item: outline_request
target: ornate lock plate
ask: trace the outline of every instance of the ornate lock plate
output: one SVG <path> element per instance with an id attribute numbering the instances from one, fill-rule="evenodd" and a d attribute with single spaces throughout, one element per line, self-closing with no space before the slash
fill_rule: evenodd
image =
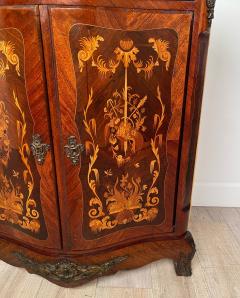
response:
<path id="1" fill-rule="evenodd" d="M 80 155 L 84 150 L 84 145 L 82 144 L 77 144 L 77 141 L 75 136 L 70 136 L 68 139 L 68 144 L 64 146 L 65 151 L 66 155 L 71 161 L 73 165 L 78 165 L 80 160 Z"/>
<path id="2" fill-rule="evenodd" d="M 47 152 L 50 148 L 50 145 L 42 143 L 41 136 L 38 134 L 34 134 L 33 136 L 33 140 L 31 145 L 30 145 L 34 158 L 35 156 L 36 161 L 39 165 L 43 165 Z"/>

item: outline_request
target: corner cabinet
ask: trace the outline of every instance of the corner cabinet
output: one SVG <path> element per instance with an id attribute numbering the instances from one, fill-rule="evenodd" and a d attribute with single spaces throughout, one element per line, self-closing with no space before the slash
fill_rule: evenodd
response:
<path id="1" fill-rule="evenodd" d="M 215 1 L 196 0 L 192 1 L 115 1 L 60 0 L 24 1 L 2 0 L 0 7 L 0 258 L 13 265 L 24 267 L 30 272 L 38 274 L 59 285 L 69 287 L 78 286 L 92 279 L 121 270 L 138 267 L 161 258 L 173 258 L 177 275 L 191 276 L 191 261 L 195 252 L 194 240 L 187 229 L 192 183 L 210 26 L 213 17 Z"/>

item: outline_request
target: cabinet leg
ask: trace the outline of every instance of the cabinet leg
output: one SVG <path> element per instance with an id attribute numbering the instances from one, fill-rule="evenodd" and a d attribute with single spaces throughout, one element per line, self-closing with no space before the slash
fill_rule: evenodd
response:
<path id="1" fill-rule="evenodd" d="M 191 261 L 187 256 L 181 255 L 180 254 L 180 258 L 174 262 L 175 271 L 178 276 L 191 276 L 192 274 Z"/>
<path id="2" fill-rule="evenodd" d="M 194 241 L 190 232 L 187 232 L 185 237 L 185 241 L 187 241 L 191 248 L 191 252 L 187 254 L 182 252 L 179 253 L 179 256 L 174 262 L 175 271 L 178 276 L 191 276 L 192 274 L 192 272 L 191 263 L 196 251 L 195 245 Z"/>

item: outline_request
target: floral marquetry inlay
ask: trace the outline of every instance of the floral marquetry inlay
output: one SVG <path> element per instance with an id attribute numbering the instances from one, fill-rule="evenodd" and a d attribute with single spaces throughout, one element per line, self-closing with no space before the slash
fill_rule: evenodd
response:
<path id="1" fill-rule="evenodd" d="M 27 189 L 27 193 L 25 198 L 24 192 L 20 184 L 16 181 L 20 179 L 20 173 L 16 170 L 12 169 L 12 176 L 8 176 L 4 175 L 4 168 L 0 175 L 0 208 L 4 210 L 0 215 L 0 221 L 9 221 L 18 225 L 25 229 L 30 230 L 34 232 L 38 232 L 40 227 L 39 218 L 39 213 L 36 209 L 36 200 L 32 197 L 32 193 L 34 186 L 34 180 L 29 161 L 30 149 L 25 139 L 26 135 L 27 126 L 24 113 L 20 106 L 18 99 L 15 93 L 13 91 L 13 100 L 16 107 L 19 111 L 21 115 L 21 119 L 17 120 L 17 130 L 19 141 L 19 146 L 18 150 L 24 167 L 23 172 L 24 182 Z M 8 135 L 9 114 L 6 110 L 4 102 L 0 101 L 0 138 L 2 143 L 0 150 L 1 150 L 0 161 L 3 167 L 7 167 L 10 156 L 10 141 Z"/>
<path id="2" fill-rule="evenodd" d="M 13 29 L 0 30 L 0 86 L 1 90 L 0 99 L 0 222 L 14 226 L 14 227 L 38 237 L 46 237 L 40 234 L 45 228 L 42 218 L 41 209 L 39 205 L 39 200 L 37 197 L 39 193 L 39 179 L 34 160 L 31 154 L 29 139 L 32 133 L 32 120 L 29 116 L 28 103 L 23 101 L 27 100 L 25 93 L 24 71 L 23 58 L 24 51 L 22 39 L 19 31 Z M 1 37 L 7 37 L 8 35 L 13 41 L 6 39 L 1 40 Z"/>
<path id="3" fill-rule="evenodd" d="M 9 63 L 15 66 L 15 69 L 18 75 L 19 76 L 20 76 L 20 72 L 19 59 L 18 55 L 15 52 L 15 47 L 13 43 L 9 41 L 0 40 L 0 52 L 4 57 L 5 58 L 0 58 L 0 79 L 5 77 L 6 73 L 6 72 L 9 68 Z"/>
<path id="4" fill-rule="evenodd" d="M 160 206 L 164 206 L 163 187 L 161 180 L 166 169 L 167 162 L 165 156 L 165 140 L 169 119 L 170 105 L 166 109 L 166 104 L 162 96 L 161 83 L 156 80 L 155 73 L 162 74 L 159 79 L 169 72 L 175 51 L 171 51 L 171 42 L 165 39 L 158 34 L 146 36 L 139 40 L 139 35 L 134 32 L 128 34 L 121 31 L 121 36 L 116 37 L 107 54 L 104 46 L 107 41 L 106 36 L 99 34 L 86 35 L 79 38 L 77 56 L 79 76 L 88 77 L 89 92 L 82 107 L 82 128 L 79 132 L 84 139 L 86 154 L 89 159 L 88 166 L 85 162 L 82 168 L 82 181 L 89 191 L 85 192 L 88 203 L 87 213 L 89 218 L 88 225 L 91 232 L 98 233 L 129 224 L 148 223 L 154 222 L 158 218 L 160 211 Z M 91 81 L 91 77 L 106 84 L 105 88 L 101 92 L 96 82 Z M 154 87 L 150 92 L 146 86 L 154 79 Z M 83 177 L 87 177 L 87 185 L 86 185 Z M 145 151 L 147 158 L 142 157 Z M 97 109 L 98 115 L 93 113 Z M 141 84 L 137 87 L 136 82 Z M 83 87 L 81 82 L 79 88 Z"/>
<path id="5" fill-rule="evenodd" d="M 166 62 L 166 69 L 168 70 L 171 58 L 171 54 L 168 50 L 169 44 L 168 42 L 160 39 L 149 38 L 148 42 L 152 44 L 152 48 L 156 51 L 158 55 L 155 61 L 151 55 L 148 60 L 144 62 L 141 60 L 137 60 L 137 54 L 139 53 L 139 49 L 134 46 L 133 40 L 120 40 L 119 47 L 116 47 L 114 51 L 115 55 L 115 59 L 110 59 L 107 63 L 101 55 L 98 55 L 95 60 L 94 56 L 94 52 L 100 47 L 99 42 L 103 42 L 104 38 L 98 35 L 97 36 L 85 37 L 81 38 L 80 43 L 81 49 L 78 53 L 78 58 L 80 71 L 82 72 L 85 62 L 91 59 L 92 63 L 92 67 L 97 67 L 99 73 L 106 75 L 109 72 L 115 73 L 121 62 L 122 62 L 126 70 L 131 62 L 137 70 L 137 74 L 143 71 L 149 78 L 151 75 L 154 67 L 159 66 L 158 59 Z"/>

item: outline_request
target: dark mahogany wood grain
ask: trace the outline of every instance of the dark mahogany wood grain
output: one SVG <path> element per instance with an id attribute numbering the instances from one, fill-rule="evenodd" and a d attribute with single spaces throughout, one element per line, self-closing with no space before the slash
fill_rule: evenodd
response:
<path id="1" fill-rule="evenodd" d="M 81 136 L 78 131 L 75 121 L 76 99 L 77 94 L 74 70 L 72 66 L 72 58 L 69 46 L 69 32 L 72 26 L 77 23 L 90 24 L 102 27 L 129 30 L 149 30 L 153 28 L 170 28 L 177 32 L 178 36 L 178 53 L 174 67 L 174 71 L 172 83 L 172 115 L 167 137 L 168 144 L 167 144 L 169 160 L 173 164 L 169 164 L 165 184 L 166 223 L 162 226 L 143 226 L 140 228 L 133 228 L 127 229 L 114 233 L 114 242 L 126 241 L 135 238 L 141 239 L 144 235 L 147 237 L 151 234 L 157 235 L 171 231 L 173 219 L 173 213 L 172 209 L 175 189 L 175 176 L 177 165 L 178 144 L 181 121 L 182 104 L 185 85 L 185 77 L 187 61 L 188 39 L 190 32 L 192 15 L 188 13 L 183 14 L 179 13 L 174 14 L 143 11 L 141 12 L 119 9 L 113 9 L 77 8 L 79 9 L 52 8 L 50 13 L 53 31 L 53 36 L 57 67 L 58 86 L 62 126 L 64 143 L 67 144 L 67 138 L 71 135 L 77 136 L 77 142 L 81 143 Z M 83 228 L 83 217 L 88 216 L 87 212 L 83 213 L 81 183 L 78 177 L 79 167 L 73 166 L 69 160 L 65 157 L 66 180 L 67 194 L 67 207 L 63 210 L 67 213 L 66 222 L 70 215 L 71 220 L 73 249 L 89 249 L 109 245 L 113 245 L 113 240 L 112 235 L 107 236 L 90 241 L 85 240 L 81 231 Z"/>
<path id="2" fill-rule="evenodd" d="M 37 133 L 41 135 L 43 142 L 48 144 L 52 143 L 51 138 L 47 99 L 44 78 L 44 64 L 42 56 L 40 30 L 37 7 L 23 8 L 7 7 L 9 8 L 0 8 L 0 29 L 9 28 L 16 28 L 22 36 L 25 48 L 24 61 L 20 61 L 24 64 L 25 74 L 26 91 L 28 102 L 24 103 L 29 106 L 34 124 L 33 133 Z M 45 163 L 41 166 L 36 166 L 40 176 L 40 193 L 38 199 L 41 203 L 43 215 L 48 235 L 46 240 L 38 240 L 15 229 L 6 225 L 0 225 L 0 230 L 1 234 L 18 239 L 26 243 L 47 248 L 61 248 L 60 237 L 60 231 L 58 221 L 58 212 L 55 180 L 54 169 L 53 154 L 52 150 L 46 156 Z M 30 146 L 32 140 L 30 135 L 27 141 Z"/>
<path id="3" fill-rule="evenodd" d="M 185 115 L 182 121 L 182 140 L 181 157 L 179 165 L 179 170 L 178 191 L 176 201 L 176 222 L 175 227 L 176 233 L 180 235 L 186 231 L 188 223 L 188 219 L 191 201 L 191 196 L 189 196 L 189 190 L 188 185 L 193 183 L 193 170 L 189 164 L 193 165 L 195 161 L 195 153 L 190 156 L 190 149 L 192 142 L 192 138 L 196 140 L 198 138 L 199 118 L 195 118 L 193 123 L 193 119 L 195 111 L 201 109 L 201 98 L 196 95 L 196 87 L 205 70 L 206 62 L 204 58 L 207 52 L 204 52 L 201 45 L 201 38 L 198 37 L 202 34 L 201 33 L 209 30 L 207 19 L 207 9 L 205 1 L 198 1 L 198 8 L 199 14 L 195 14 L 195 23 L 193 29 L 191 52 L 191 57 L 189 63 L 188 85 L 186 91 Z M 204 41 L 204 49 L 207 51 L 208 43 Z M 202 72 L 198 78 L 196 73 L 199 73 L 199 68 L 201 68 Z M 203 88 L 203 79 L 201 82 L 201 88 Z"/>
<path id="4" fill-rule="evenodd" d="M 120 248 L 115 250 L 109 250 L 103 253 L 95 253 L 92 255 L 73 256 L 62 253 L 47 255 L 41 254 L 33 250 L 27 249 L 9 241 L 0 240 L 0 257 L 6 262 L 12 265 L 26 268 L 31 273 L 40 275 L 52 282 L 63 287 L 75 287 L 86 283 L 98 277 L 115 273 L 121 270 L 136 268 L 143 266 L 151 262 L 164 258 L 171 258 L 174 262 L 177 275 L 183 276 L 187 276 L 191 275 L 191 261 L 195 253 L 195 245 L 191 235 L 188 231 L 186 234 L 181 237 L 175 239 L 160 241 L 148 242 Z M 112 266 L 107 265 L 111 260 L 114 262 Z M 79 269 L 84 265 L 84 272 Z M 99 267 L 92 268 L 94 265 Z M 71 271 L 72 268 L 76 269 Z"/>
<path id="5" fill-rule="evenodd" d="M 160 9 L 183 10 L 191 10 L 195 7 L 195 2 L 200 1 L 198 0 L 181 1 L 179 0 L 134 0 L 127 1 L 119 0 L 93 0 L 95 1 L 89 0 L 35 0 L 37 1 L 29 0 L 2 0 L 0 5 L 30 5 L 34 4 L 43 5 L 54 5 L 71 6 L 75 6 L 75 5 L 79 6 L 102 7 L 128 8 L 137 9 Z"/>
<path id="6" fill-rule="evenodd" d="M 58 184 L 58 199 L 59 207 L 62 214 L 66 208 L 63 207 L 67 205 L 66 197 L 66 184 L 65 179 L 63 175 L 64 169 L 64 157 L 62 148 L 64 146 L 62 138 L 62 131 L 60 119 L 60 107 L 58 97 L 58 90 L 56 78 L 56 67 L 55 58 L 54 54 L 52 50 L 53 46 L 53 42 L 51 36 L 51 27 L 49 15 L 47 6 L 39 6 L 39 14 L 41 23 L 41 27 L 43 46 L 44 55 L 45 63 L 45 68 L 47 80 L 48 96 L 50 112 L 51 123 L 55 156 L 56 171 L 56 175 Z M 61 225 L 61 235 L 67 235 L 62 237 L 62 246 L 64 250 L 71 247 L 69 228 L 70 217 L 66 216 L 67 220 L 65 221 L 63 217 L 60 217 Z"/>
<path id="7" fill-rule="evenodd" d="M 193 179 L 195 159 L 197 146 L 198 134 L 200 118 L 204 83 L 204 77 L 205 73 L 207 56 L 209 39 L 209 31 L 204 31 L 206 32 L 201 33 L 199 37 L 199 44 L 197 64 L 196 73 L 196 83 L 192 100 L 193 100 L 192 113 L 192 120 L 191 118 L 192 126 L 192 133 L 190 145 L 189 150 L 189 158 L 188 167 L 186 173 L 186 186 L 187 184 L 186 190 L 184 204 L 182 208 L 182 212 L 186 214 L 186 217 L 189 213 L 191 203 L 191 199 Z M 182 219 L 176 224 L 179 225 Z"/>
<path id="8" fill-rule="evenodd" d="M 207 6 L 207 0 L 178 1 L 174 0 L 94 0 L 0 0 L 0 29 L 7 27 L 16 27 L 23 35 L 25 46 L 26 91 L 29 99 L 29 107 L 34 123 L 34 132 L 40 133 L 45 143 L 51 144 L 51 153 L 48 153 L 45 164 L 37 167 L 41 180 L 41 204 L 48 235 L 47 240 L 39 240 L 7 225 L 0 227 L 0 258 L 13 265 L 24 267 L 30 272 L 38 274 L 61 286 L 71 287 L 80 285 L 94 278 L 124 269 L 136 268 L 161 258 L 169 258 L 173 259 L 177 275 L 191 276 L 191 260 L 196 252 L 191 234 L 187 232 L 188 218 L 190 209 L 194 167 L 198 135 L 205 70 L 212 12 Z M 169 27 L 177 32 L 179 45 L 172 77 L 171 92 L 171 117 L 167 134 L 168 145 L 166 150 L 169 163 L 165 179 L 165 220 L 162 224 L 125 227 L 121 229 L 102 236 L 84 237 L 84 219 L 87 215 L 79 175 L 81 165 L 75 167 L 66 157 L 64 148 L 70 135 L 75 135 L 79 144 L 82 140 L 81 132 L 76 125 L 75 112 L 82 113 L 77 104 L 78 90 L 76 86 L 80 76 L 75 73 L 71 47 L 75 48 L 69 39 L 69 32 L 75 23 L 93 25 L 106 28 L 128 30 L 153 30 Z M 74 277 L 74 268 L 81 271 L 84 264 L 89 272 L 86 276 Z M 96 107 L 93 113 L 100 119 Z M 49 268 L 53 268 L 53 276 L 49 272 Z M 95 83 L 98 87 L 100 83 L 95 79 Z M 82 91 L 87 94 L 88 87 Z"/>

